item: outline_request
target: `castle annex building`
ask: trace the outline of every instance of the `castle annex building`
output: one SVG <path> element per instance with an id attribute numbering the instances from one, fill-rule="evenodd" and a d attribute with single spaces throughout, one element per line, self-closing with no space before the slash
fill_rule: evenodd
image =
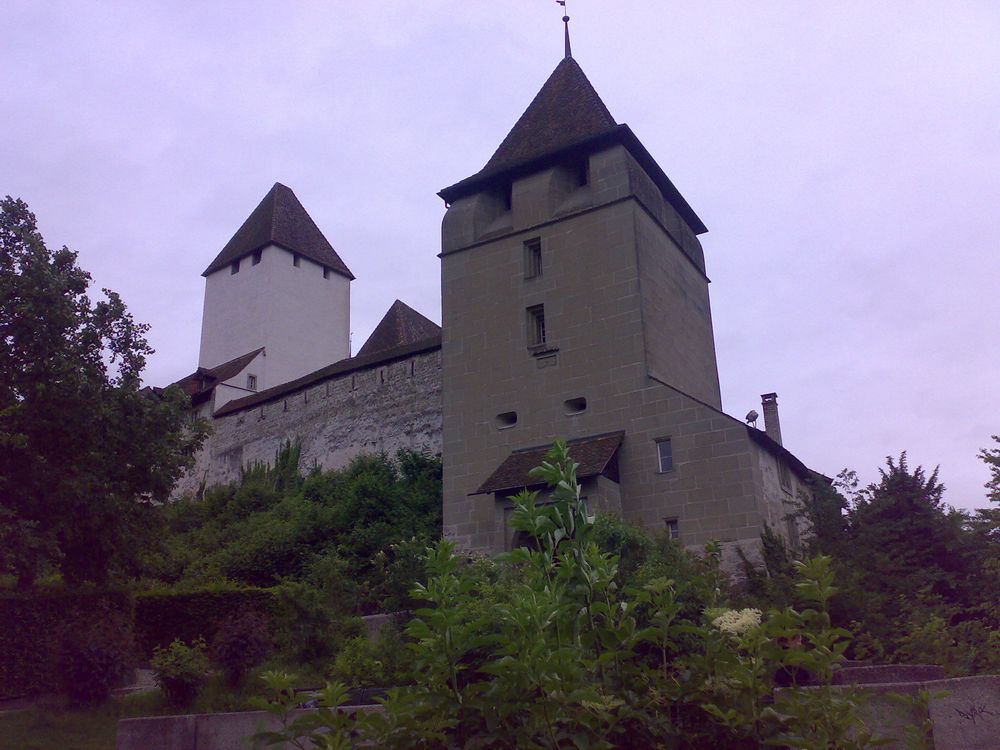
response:
<path id="1" fill-rule="evenodd" d="M 697 546 L 713 539 L 754 548 L 765 522 L 797 542 L 798 529 L 786 517 L 797 493 L 809 492 L 813 474 L 781 445 L 775 394 L 764 396 L 766 433 L 722 412 L 705 258 L 698 236 L 707 228 L 628 126 L 617 123 L 574 59 L 567 53 L 483 169 L 439 193 L 448 205 L 442 228 L 441 268 L 442 328 L 397 300 L 356 356 L 348 353 L 350 283 L 354 276 L 289 189 L 276 184 L 205 272 L 206 292 L 199 369 L 181 382 L 198 414 L 211 418 L 214 431 L 179 492 L 233 479 L 247 462 L 271 460 L 282 440 L 300 439 L 305 461 L 329 468 L 343 465 L 358 453 L 407 447 L 443 453 L 445 534 L 467 549 L 496 553 L 517 544 L 508 524 L 514 493 L 537 482 L 528 475 L 557 436 L 568 439 L 588 504 Z"/>

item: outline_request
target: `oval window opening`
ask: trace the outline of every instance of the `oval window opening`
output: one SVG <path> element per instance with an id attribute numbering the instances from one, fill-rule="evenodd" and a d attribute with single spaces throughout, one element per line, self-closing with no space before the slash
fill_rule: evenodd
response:
<path id="1" fill-rule="evenodd" d="M 497 429 L 507 429 L 513 427 L 517 422 L 517 414 L 514 410 L 496 415 L 495 422 Z"/>
<path id="2" fill-rule="evenodd" d="M 585 411 L 587 407 L 587 402 L 585 397 L 578 397 L 564 401 L 564 407 L 567 415 L 574 415 L 579 414 Z"/>

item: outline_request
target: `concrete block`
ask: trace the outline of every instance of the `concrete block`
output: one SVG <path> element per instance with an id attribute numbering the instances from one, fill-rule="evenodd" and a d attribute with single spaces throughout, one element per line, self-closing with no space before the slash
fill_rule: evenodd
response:
<path id="1" fill-rule="evenodd" d="M 996 750 L 1000 745 L 1000 675 L 990 675 L 948 679 L 927 683 L 925 687 L 931 694 L 928 711 L 933 724 L 934 750 Z M 946 695 L 935 697 L 937 693 L 947 691 Z"/>
<path id="2" fill-rule="evenodd" d="M 196 717 L 192 715 L 185 716 L 167 716 L 125 719 L 118 721 L 116 746 L 117 750 L 193 750 L 196 746 Z"/>

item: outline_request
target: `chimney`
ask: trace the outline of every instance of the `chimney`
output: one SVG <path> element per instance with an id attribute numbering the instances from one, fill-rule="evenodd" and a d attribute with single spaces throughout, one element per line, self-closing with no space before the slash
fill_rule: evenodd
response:
<path id="1" fill-rule="evenodd" d="M 781 446 L 782 441 L 776 393 L 761 394 L 765 433 L 773 440 Z"/>

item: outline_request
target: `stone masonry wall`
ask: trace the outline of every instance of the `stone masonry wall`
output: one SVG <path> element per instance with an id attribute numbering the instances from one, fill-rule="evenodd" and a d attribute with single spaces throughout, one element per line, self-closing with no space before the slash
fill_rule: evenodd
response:
<path id="1" fill-rule="evenodd" d="M 358 454 L 385 451 L 391 455 L 400 448 L 425 449 L 440 455 L 442 422 L 440 348 L 335 376 L 246 409 L 211 419 L 213 431 L 197 457 L 195 466 L 175 486 L 174 497 L 197 493 L 201 489 L 238 479 L 242 467 L 257 461 L 272 463 L 279 448 L 287 440 L 302 440 L 301 467 L 318 465 L 325 469 L 344 467 Z"/>

